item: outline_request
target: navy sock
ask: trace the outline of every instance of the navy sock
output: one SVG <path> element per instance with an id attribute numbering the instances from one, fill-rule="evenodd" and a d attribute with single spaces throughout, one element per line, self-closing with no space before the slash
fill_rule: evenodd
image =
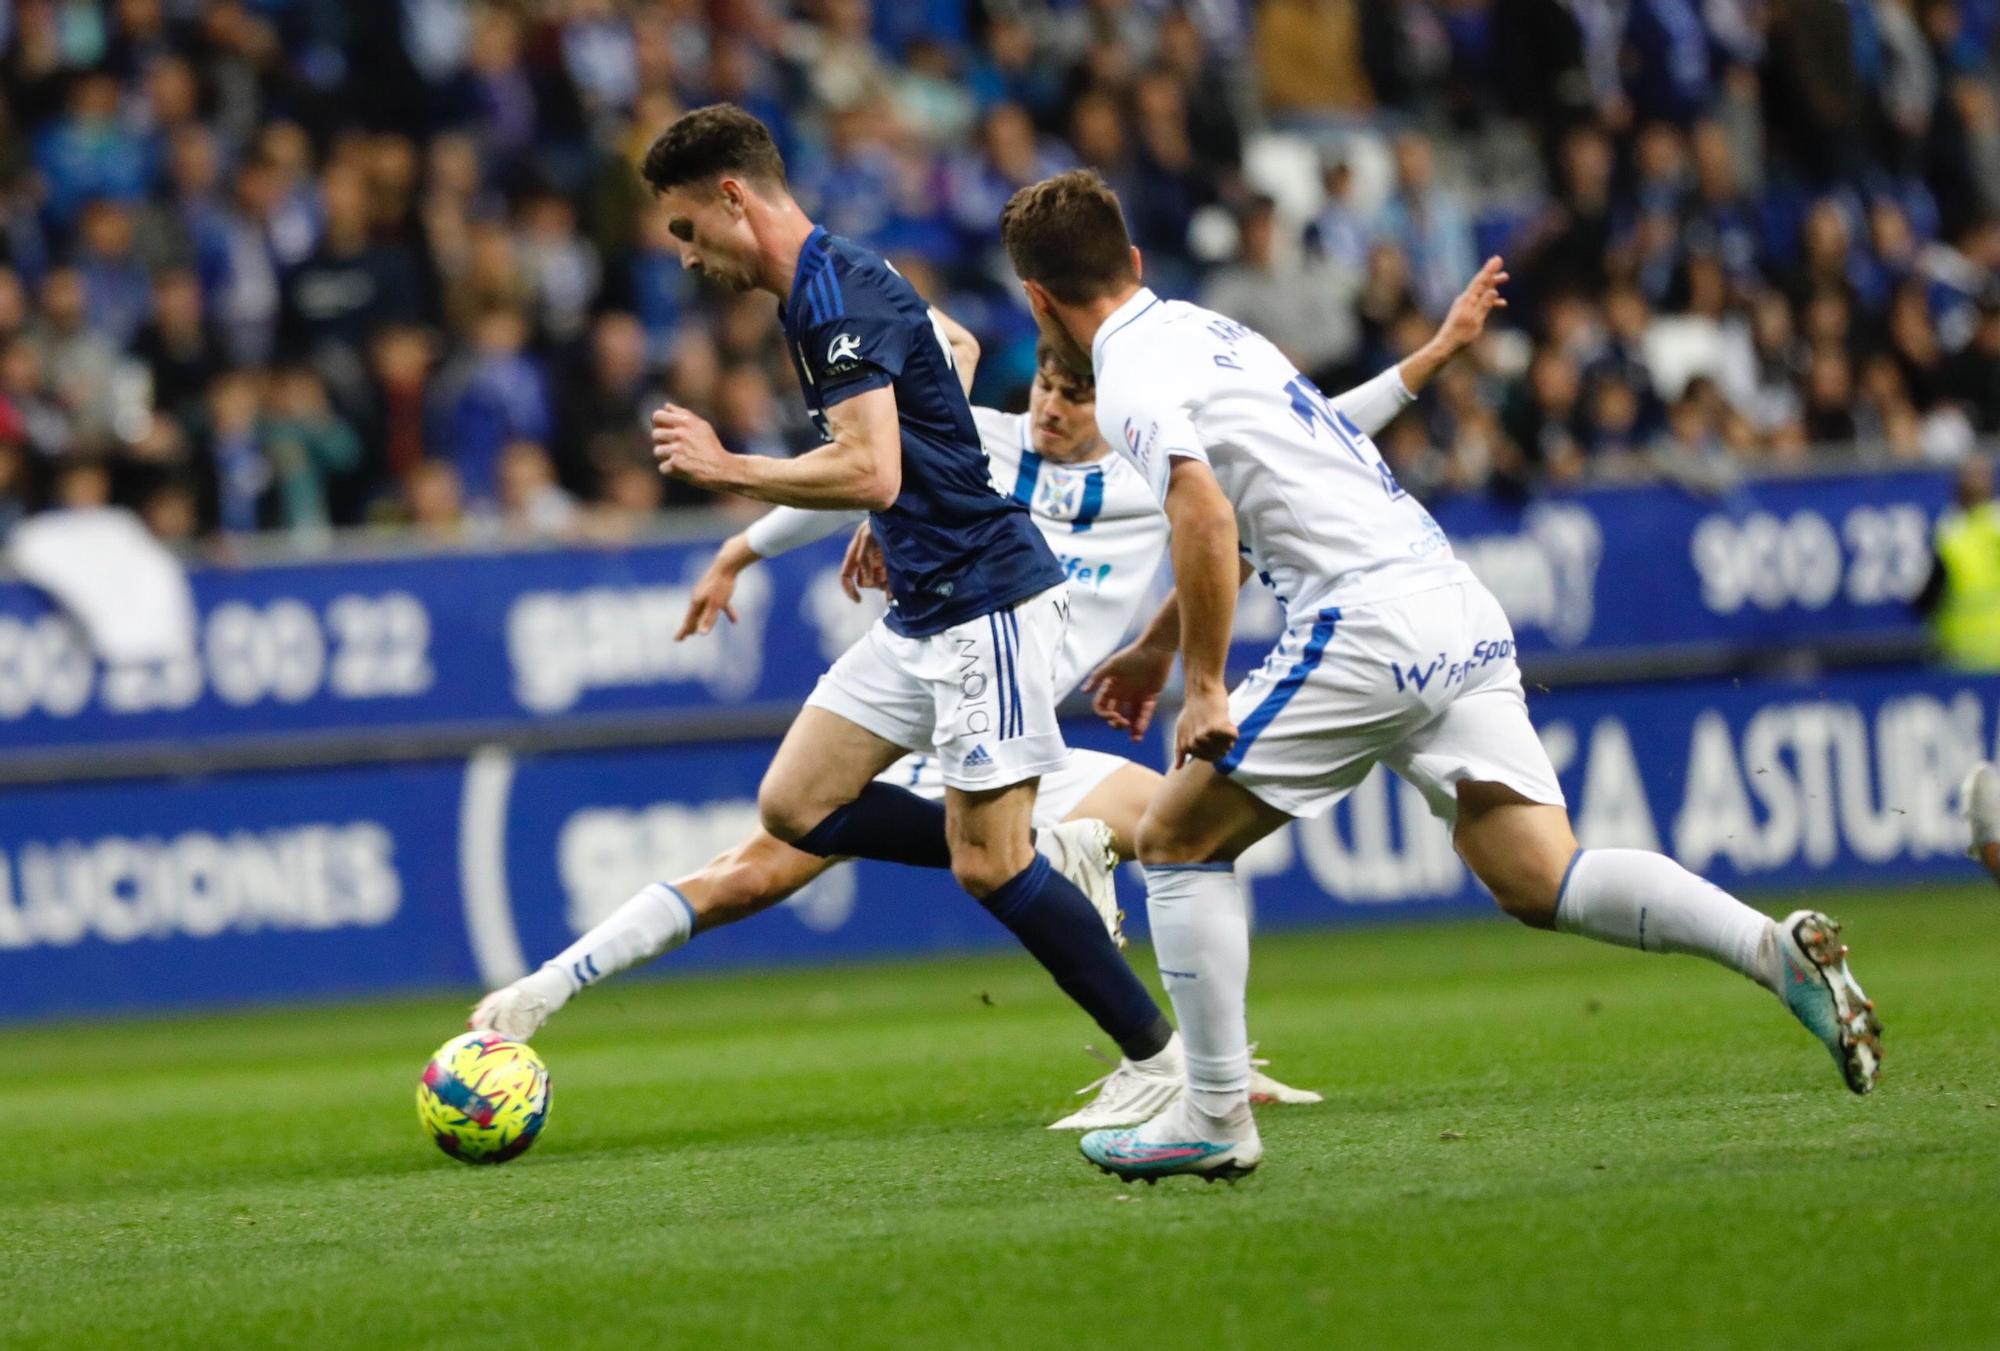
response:
<path id="1" fill-rule="evenodd" d="M 1030 866 L 982 901 L 983 905 L 1013 933 L 1071 999 L 1087 1012 L 1131 1060 L 1147 1059 L 1164 1049 L 1172 1036 L 1171 1024 L 1118 950 L 1096 910 L 1074 884 L 1055 871 L 1047 858 L 1038 853 Z"/>
<path id="2" fill-rule="evenodd" d="M 851 857 L 881 860 L 921 867 L 945 869 L 950 866 L 944 807 L 897 786 L 871 781 L 854 800 L 836 809 L 793 845 L 803 851 L 823 857 Z"/>

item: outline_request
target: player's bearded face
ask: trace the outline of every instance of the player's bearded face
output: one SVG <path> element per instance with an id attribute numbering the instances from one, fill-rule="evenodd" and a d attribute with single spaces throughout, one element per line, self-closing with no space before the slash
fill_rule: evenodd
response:
<path id="1" fill-rule="evenodd" d="M 1094 389 L 1089 385 L 1080 383 L 1052 363 L 1045 362 L 1038 370 L 1031 388 L 1029 405 L 1030 435 L 1035 452 L 1057 462 L 1073 459 L 1096 444 Z"/>

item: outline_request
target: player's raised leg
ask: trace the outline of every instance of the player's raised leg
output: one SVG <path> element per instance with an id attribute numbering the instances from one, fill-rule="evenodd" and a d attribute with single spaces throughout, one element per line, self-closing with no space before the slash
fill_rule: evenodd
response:
<path id="1" fill-rule="evenodd" d="M 557 1012 L 584 989 L 681 948 L 696 934 L 733 923 L 778 904 L 810 883 L 835 862 L 801 852 L 759 829 L 743 842 L 714 857 L 697 872 L 674 881 L 648 884 L 538 969 L 484 996 L 467 1024 L 475 1030 L 489 1028 L 518 1040 L 530 1039 Z"/>
<path id="2" fill-rule="evenodd" d="M 1775 922 L 1662 854 L 1636 849 L 1580 849 L 1564 808 L 1530 801 L 1504 783 L 1470 782 L 1460 784 L 1455 842 L 1460 853 L 1507 913 L 1532 926 L 1576 934 L 1641 951 L 1699 955 L 1746 976 L 1772 992 L 1831 1052 L 1847 1086 L 1858 1095 L 1872 1091 L 1879 1072 L 1881 1023 L 1849 969 L 1836 922 L 1815 911 L 1799 911 Z"/>

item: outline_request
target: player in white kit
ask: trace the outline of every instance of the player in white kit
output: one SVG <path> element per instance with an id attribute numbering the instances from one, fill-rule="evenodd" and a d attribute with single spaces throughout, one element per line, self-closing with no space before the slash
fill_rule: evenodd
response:
<path id="1" fill-rule="evenodd" d="M 1321 395 L 1272 344 L 1236 320 L 1146 291 L 1116 197 L 1096 174 L 1079 169 L 1020 190 L 1003 213 L 1003 238 L 1046 337 L 1097 372 L 1099 429 L 1153 485 L 1170 520 L 1176 588 L 1144 634 L 1089 677 L 1101 713 L 1140 736 L 1179 653 L 1187 694 L 1174 739 L 1176 767 L 1138 826 L 1154 945 L 1182 1035 L 1190 1085 L 1181 1100 L 1138 1128 L 1091 1132 L 1081 1143 L 1088 1160 L 1125 1179 L 1183 1173 L 1232 1178 L 1257 1167 L 1263 1152 L 1247 1099 L 1248 919 L 1233 860 L 1291 818 L 1322 814 L 1381 762 L 1412 782 L 1453 830 L 1457 850 L 1508 913 L 1528 923 L 1651 951 L 1700 953 L 1765 985 L 1832 1053 L 1850 1090 L 1868 1093 L 1878 1075 L 1880 1023 L 1847 968 L 1832 920 L 1804 910 L 1777 924 L 1657 853 L 1577 847 L 1556 776 L 1528 718 L 1510 627 L 1497 602 L 1456 556 L 1432 516 L 1400 488 L 1367 434 Z M 1238 587 L 1254 571 L 1287 606 L 1289 626 L 1265 664 L 1231 693 L 1222 676 Z M 1505 279 L 1495 258 L 1481 274 L 1494 285 Z"/>
<path id="2" fill-rule="evenodd" d="M 1071 692 L 1130 632 L 1152 590 L 1167 543 L 1167 521 L 1151 488 L 1096 432 L 1092 382 L 1043 351 L 1025 415 L 973 408 L 995 488 L 1027 504 L 1070 578 L 1072 614 L 1057 673 L 1057 689 Z M 691 876 L 649 886 L 538 971 L 485 997 L 471 1023 L 526 1039 L 581 989 L 673 950 L 695 935 L 775 907 L 833 865 L 759 831 Z M 1040 847 L 1116 919 L 1108 863 L 1134 858 L 1137 824 L 1163 777 L 1151 769 L 1103 752 L 1072 749 L 1069 766 L 1044 778 L 1035 806 Z M 708 633 L 731 609 L 736 580 L 750 566 L 848 527 L 861 514 L 777 508 L 725 543 L 698 584 L 680 636 Z M 1441 367 L 1479 335 L 1495 298 L 1490 285 L 1475 283 L 1459 299 L 1433 339 L 1406 360 L 1334 401 L 1343 414 L 1372 431 L 1387 424 Z M 1096 1097 L 1051 1128 L 1091 1128 L 1144 1121 L 1180 1095 L 1186 1080 L 1177 1040 L 1159 1063 L 1122 1059 L 1109 1076 L 1083 1089 Z M 881 776 L 935 801 L 944 794 L 937 758 L 912 755 Z M 1321 1099 L 1253 1069 L 1252 1094 L 1256 1102 L 1307 1103 Z M 947 321 L 968 388 L 979 352 L 970 335 Z"/>

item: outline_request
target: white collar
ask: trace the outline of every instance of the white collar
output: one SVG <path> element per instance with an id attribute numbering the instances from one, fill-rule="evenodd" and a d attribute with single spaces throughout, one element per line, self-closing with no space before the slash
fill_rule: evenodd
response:
<path id="1" fill-rule="evenodd" d="M 1102 322 L 1093 340 L 1092 353 L 1093 368 L 1102 369 L 1102 352 L 1109 339 L 1147 310 L 1159 302 L 1159 297 L 1148 288 L 1141 286 L 1132 296 Z"/>

